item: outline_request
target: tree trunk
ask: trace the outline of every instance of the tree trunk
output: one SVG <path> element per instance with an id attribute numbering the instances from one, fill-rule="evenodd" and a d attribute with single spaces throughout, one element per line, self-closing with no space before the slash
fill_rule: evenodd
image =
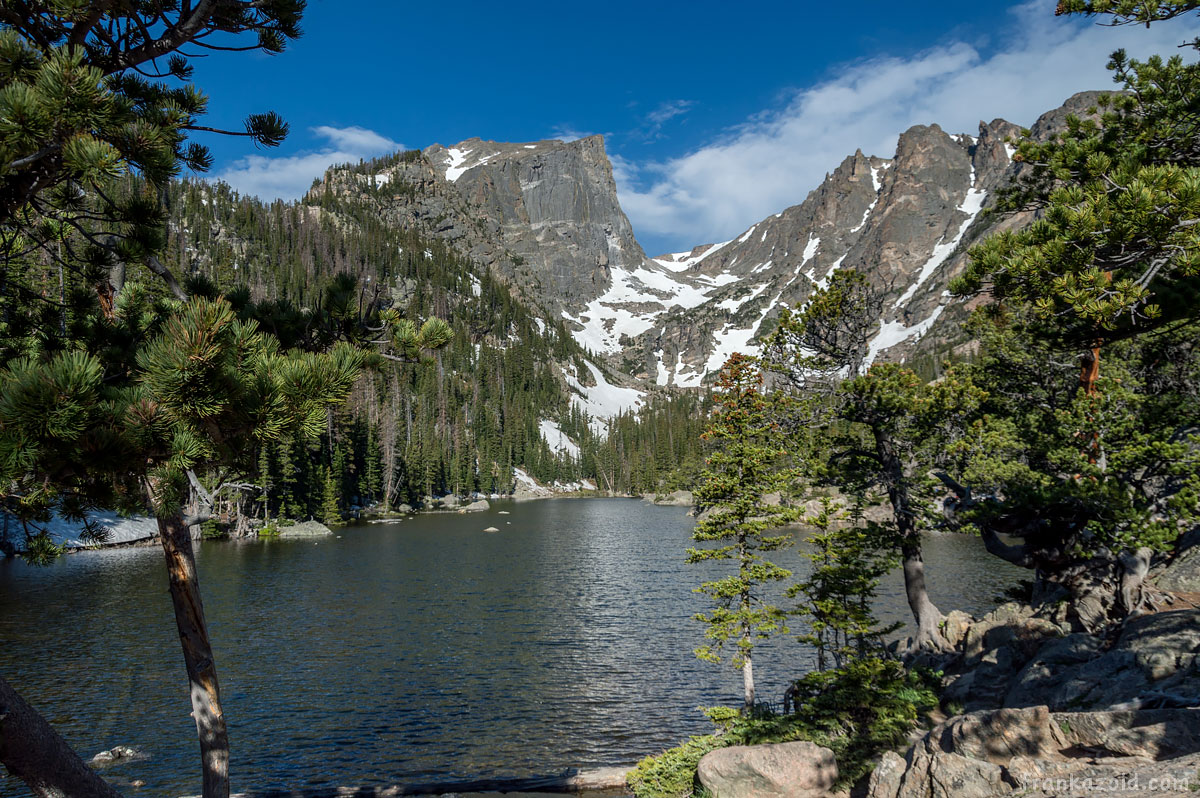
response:
<path id="1" fill-rule="evenodd" d="M 925 580 L 923 558 L 919 540 L 906 539 L 901 545 L 906 596 L 918 628 L 914 643 L 917 648 L 932 648 L 940 650 L 947 648 L 946 642 L 940 631 L 940 624 L 944 617 L 928 596 Z"/>
<path id="2" fill-rule="evenodd" d="M 1148 601 L 1145 589 L 1145 580 L 1149 572 L 1153 549 L 1146 547 L 1142 547 L 1133 552 L 1127 551 L 1120 554 L 1118 560 L 1121 566 L 1120 583 L 1120 591 L 1121 603 L 1126 614 L 1131 615 L 1142 610 Z"/>
<path id="3" fill-rule="evenodd" d="M 752 654 L 747 653 L 744 658 L 743 667 L 742 667 L 744 690 L 744 708 L 747 712 L 754 708 L 755 700 L 755 688 L 753 670 Z"/>
<path id="4" fill-rule="evenodd" d="M 39 713 L 27 704 L 4 679 L 0 677 L 0 761 L 10 773 L 23 781 L 35 795 L 47 798 L 120 798 L 121 794 L 89 767 Z"/>
<path id="5" fill-rule="evenodd" d="M 190 534 L 181 515 L 177 514 L 157 520 L 168 571 L 170 591 L 190 686 L 190 694 L 202 756 L 203 798 L 229 798 L 228 766 L 229 750 L 226 721 L 221 707 L 216 669 L 204 615 Z"/>
<path id="6" fill-rule="evenodd" d="M 892 440 L 877 430 L 875 434 L 878 458 L 883 468 L 894 518 L 899 536 L 906 596 L 918 628 L 914 643 L 915 647 L 945 650 L 950 648 L 939 630 L 944 616 L 929 599 L 926 584 L 920 534 L 915 525 L 911 499 L 903 466 Z"/>

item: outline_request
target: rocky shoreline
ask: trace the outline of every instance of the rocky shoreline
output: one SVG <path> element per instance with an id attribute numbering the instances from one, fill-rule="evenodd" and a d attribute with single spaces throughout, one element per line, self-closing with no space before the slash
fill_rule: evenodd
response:
<path id="1" fill-rule="evenodd" d="M 942 708 L 951 715 L 911 740 L 905 751 L 886 751 L 866 783 L 860 783 L 848 794 L 868 798 L 988 798 L 1003 796 L 1062 796 L 1126 795 L 1191 796 L 1200 790 L 1200 582 L 1200 548 L 1192 544 L 1152 571 L 1148 583 L 1157 595 L 1158 607 L 1090 632 L 1065 600 L 1044 602 L 1037 607 L 1010 602 L 977 619 L 961 612 L 950 612 L 941 629 L 951 649 L 908 656 L 909 665 L 943 673 Z M 698 779 L 714 798 L 820 798 L 832 796 L 838 769 L 827 762 L 833 753 L 809 744 L 818 751 L 792 752 L 781 766 L 776 752 L 741 753 L 739 762 L 716 769 L 702 760 Z M 731 749 L 719 749 L 704 757 L 729 757 Z M 719 769 L 736 776 L 724 778 L 712 776 Z"/>

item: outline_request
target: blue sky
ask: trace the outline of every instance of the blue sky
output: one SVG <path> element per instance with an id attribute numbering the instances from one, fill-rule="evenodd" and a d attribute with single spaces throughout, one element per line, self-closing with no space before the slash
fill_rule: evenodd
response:
<path id="1" fill-rule="evenodd" d="M 672 2 L 547 3 L 399 3 L 370 0 L 310 0 L 302 37 L 280 56 L 223 52 L 197 61 L 195 81 L 211 95 L 208 124 L 236 127 L 247 113 L 273 109 L 290 121 L 293 135 L 277 150 L 256 150 L 243 139 L 205 136 L 217 159 L 212 173 L 247 193 L 296 199 L 329 163 L 475 137 L 505 142 L 604 134 L 626 212 L 649 255 L 730 238 L 765 216 L 801 201 L 823 176 L 856 149 L 889 158 L 898 134 L 914 123 L 938 123 L 950 132 L 975 132 L 979 121 L 1001 117 L 1026 125 L 1076 91 L 1111 86 L 1104 68 L 1108 53 L 1122 45 L 1135 55 L 1175 51 L 1175 44 L 1200 34 L 1195 17 L 1154 26 L 1113 28 L 1053 16 L 1054 0 L 1011 3 L 926 0 L 922 3 Z"/>

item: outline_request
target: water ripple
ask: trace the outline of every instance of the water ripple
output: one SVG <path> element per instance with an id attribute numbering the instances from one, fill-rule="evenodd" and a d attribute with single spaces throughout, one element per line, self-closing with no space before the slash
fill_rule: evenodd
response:
<path id="1" fill-rule="evenodd" d="M 346 528 L 338 540 L 203 544 L 197 559 L 230 723 L 234 788 L 359 784 L 514 776 L 631 762 L 709 727 L 696 707 L 740 701 L 739 674 L 700 662 L 690 654 L 702 636 L 691 616 L 704 606 L 690 588 L 717 571 L 682 562 L 693 522 L 682 510 L 614 500 L 572 500 L 498 506 L 488 514 L 426 516 L 399 523 Z M 109 772 L 148 782 L 142 794 L 170 796 L 199 792 L 195 742 L 161 554 L 153 548 L 72 555 L 45 569 L 0 561 L 0 670 L 85 756 L 121 743 L 141 748 L 151 757 Z M 969 538 L 931 537 L 926 552 L 934 600 L 948 608 L 983 609 L 1016 576 Z M 755 661 L 762 696 L 778 701 L 786 683 L 811 665 L 811 655 L 792 640 L 764 645 Z M 893 574 L 882 587 L 881 613 L 889 619 L 907 619 L 900 576 Z M 26 794 L 13 779 L 0 777 L 0 797 Z M 801 558 L 789 550 L 777 559 L 799 573 Z M 489 516 L 510 509 L 510 527 Z M 489 524 L 503 527 L 502 535 L 482 534 Z"/>

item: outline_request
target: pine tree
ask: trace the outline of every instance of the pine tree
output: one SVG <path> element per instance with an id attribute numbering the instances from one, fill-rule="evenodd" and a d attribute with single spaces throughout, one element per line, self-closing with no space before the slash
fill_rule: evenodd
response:
<path id="1" fill-rule="evenodd" d="M 779 467 L 784 456 L 781 436 L 768 399 L 761 393 L 762 377 L 754 360 L 735 353 L 722 369 L 717 382 L 717 406 L 704 437 L 718 447 L 710 456 L 695 498 L 708 514 L 697 524 L 692 538 L 698 543 L 716 543 L 716 547 L 692 548 L 687 552 L 689 564 L 723 559 L 736 561 L 736 572 L 702 584 L 696 591 L 708 596 L 716 607 L 695 617 L 707 625 L 705 635 L 711 642 L 695 650 L 698 658 L 719 663 L 718 652 L 727 646 L 733 647 L 732 664 L 743 672 L 744 711 L 750 711 L 756 702 L 752 652 L 758 642 L 774 634 L 786 633 L 785 611 L 768 600 L 765 585 L 788 578 L 792 573 L 762 558 L 761 554 L 778 550 L 790 543 L 790 536 L 765 534 L 796 518 L 792 509 L 764 502 L 766 495 L 786 489 L 789 473 Z"/>
<path id="2" fill-rule="evenodd" d="M 1043 143 L 1023 135 L 1013 159 L 1023 164 L 1018 183 L 999 198 L 998 211 L 1037 210 L 1038 218 L 1030 227 L 993 236 L 971 250 L 969 268 L 951 288 L 962 295 L 985 291 L 996 301 L 973 320 L 984 346 L 971 378 L 987 395 L 981 415 L 954 446 L 959 460 L 942 478 L 957 495 L 958 519 L 979 530 L 992 553 L 1037 571 L 1040 579 L 1064 581 L 1070 593 L 1094 595 L 1080 622 L 1092 629 L 1140 608 L 1144 602 L 1141 581 L 1153 552 L 1169 549 L 1179 532 L 1200 518 L 1200 463 L 1197 456 L 1194 343 L 1200 321 L 1200 238 L 1194 223 L 1200 212 L 1200 158 L 1194 133 L 1195 98 L 1200 95 L 1200 64 L 1177 56 L 1134 61 L 1118 50 L 1108 66 L 1124 91 L 1101 97 L 1086 118 L 1068 118 L 1065 131 Z M 1150 23 L 1197 9 L 1198 3 L 1062 0 L 1058 12 L 1107 15 L 1113 24 Z M 1014 545 L 999 538 L 999 532 L 1022 539 Z"/>
<path id="3" fill-rule="evenodd" d="M 928 520 L 934 485 L 929 473 L 938 455 L 936 430 L 970 414 L 978 406 L 977 390 L 950 391 L 946 386 L 961 387 L 954 379 L 941 386 L 925 384 L 913 371 L 897 364 L 877 363 L 864 370 L 867 341 L 876 321 L 871 318 L 878 297 L 862 275 L 852 271 L 838 271 L 825 289 L 817 290 L 800 313 L 784 313 L 766 348 L 768 366 L 788 388 L 787 422 L 791 435 L 791 447 L 810 483 L 834 485 L 848 495 L 886 499 L 891 511 L 888 536 L 901 555 L 907 599 L 917 625 L 916 646 L 940 648 L 946 644 L 939 631 L 942 614 L 929 598 L 921 542 L 921 533 Z"/>
<path id="4" fill-rule="evenodd" d="M 343 523 L 341 509 L 339 505 L 339 493 L 334 475 L 334 469 L 325 470 L 325 476 L 323 480 L 323 486 L 321 510 L 322 521 L 329 526 L 338 526 Z"/>
<path id="5" fill-rule="evenodd" d="M 157 370 L 168 358 L 153 342 L 170 340 L 209 360 L 191 364 L 193 376 L 210 368 L 209 377 L 238 381 L 226 358 L 238 345 L 258 345 L 252 330 L 242 328 L 240 341 L 227 340 L 221 330 L 233 330 L 219 308 L 193 305 L 155 338 L 119 316 L 138 300 L 121 294 L 127 265 L 142 264 L 181 302 L 189 299 L 186 290 L 160 261 L 165 217 L 157 190 L 183 166 L 203 170 L 212 162 L 206 148 L 187 139 L 208 101 L 194 86 L 157 82 L 139 67 L 162 58 L 167 78 L 187 81 L 192 70 L 179 48 L 215 34 L 255 36 L 257 43 L 246 48 L 278 53 L 296 35 L 304 0 L 231 1 L 219 4 L 84 7 L 81 3 L 4 4 L 0 11 L 0 115 L 9 122 L 0 134 L 0 261 L 10 276 L 43 255 L 57 264 L 66 282 L 81 288 L 62 309 L 88 318 L 94 329 L 67 330 L 66 315 L 59 315 L 59 331 L 72 334 L 53 348 L 28 347 L 30 356 L 7 361 L 3 370 L 5 505 L 23 518 L 44 516 L 53 505 L 70 518 L 104 498 L 110 506 L 149 502 L 157 513 L 188 670 L 201 746 L 206 798 L 228 796 L 227 743 L 181 499 L 192 466 L 220 456 L 223 442 L 204 427 L 210 414 L 219 414 L 223 384 L 206 383 L 194 403 L 170 392 L 171 377 Z M 5 722 L 0 728 L 0 758 L 37 792 L 113 793 L 84 767 L 56 767 L 74 781 L 50 778 L 36 766 L 75 758 L 55 735 Z M 138 378 L 129 363 L 107 363 L 87 352 L 112 331 L 132 332 L 136 343 L 150 342 L 151 349 L 137 354 Z M 280 143 L 287 127 L 273 112 L 249 117 L 244 134 L 267 146 Z M 11 424 L 33 422 L 30 403 L 51 385 L 58 391 L 48 406 L 53 421 L 34 421 L 28 435 L 16 435 Z M 46 299 L 36 291 L 17 291 L 18 317 Z M 256 409 L 284 424 L 286 407 Z M 99 319 L 94 323 L 84 289 L 91 289 Z M 48 759 L 29 753 L 38 746 Z M 95 447 L 81 459 L 82 447 Z"/>
<path id="6" fill-rule="evenodd" d="M 833 500 L 822 498 L 820 512 L 805 518 L 804 523 L 815 531 L 806 538 L 810 548 L 802 555 L 813 564 L 806 579 L 788 590 L 788 595 L 805 599 L 795 612 L 808 623 L 809 632 L 800 636 L 800 641 L 811 645 L 817 653 L 819 671 L 842 668 L 854 661 L 880 655 L 883 650 L 883 637 L 898 628 L 899 624 L 888 627 L 881 626 L 874 614 L 872 604 L 879 579 L 896 566 L 896 558 L 885 537 L 870 525 L 861 525 Z"/>

